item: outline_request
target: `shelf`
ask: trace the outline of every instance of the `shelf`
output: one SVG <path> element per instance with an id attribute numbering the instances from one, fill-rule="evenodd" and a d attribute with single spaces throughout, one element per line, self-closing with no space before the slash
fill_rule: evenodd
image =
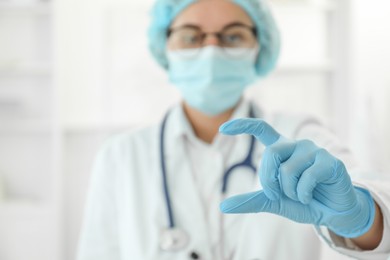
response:
<path id="1" fill-rule="evenodd" d="M 79 134 L 100 133 L 104 134 L 107 133 L 121 132 L 128 131 L 133 131 L 137 129 L 139 129 L 150 124 L 150 122 L 135 123 L 133 122 L 132 124 L 120 123 L 111 123 L 89 124 L 68 124 L 64 126 L 64 130 L 65 134 Z"/>
<path id="2" fill-rule="evenodd" d="M 61 223 L 58 217 L 58 213 L 56 206 L 37 202 L 25 201 L 7 201 L 0 204 L 0 231 L 1 259 L 51 259 L 61 259 L 59 251 L 60 243 L 57 238 L 61 237 Z"/>
<path id="3" fill-rule="evenodd" d="M 51 211 L 49 206 L 42 203 L 35 202 L 26 200 L 8 200 L 0 201 L 0 219 L 7 218 L 13 219 L 22 218 L 27 218 L 44 216 L 50 213 Z"/>
<path id="4" fill-rule="evenodd" d="M 0 77 L 13 77 L 18 76 L 16 77 L 25 76 L 50 76 L 52 72 L 52 67 L 50 63 L 41 63 L 35 62 L 37 63 L 31 62 L 33 63 L 23 63 L 15 65 L 8 66 L 2 65 L 0 63 Z"/>
<path id="5" fill-rule="evenodd" d="M 330 73 L 334 71 L 334 68 L 331 62 L 325 61 L 323 62 L 319 62 L 297 63 L 282 63 L 277 67 L 276 72 L 283 73 Z"/>
<path id="6" fill-rule="evenodd" d="M 22 120 L 24 119 L 16 120 L 7 120 L 0 118 L 0 134 L 22 134 L 27 135 L 32 134 L 36 135 L 37 134 L 48 134 L 52 133 L 53 128 L 49 121 L 48 120 L 30 119 Z"/>
<path id="7" fill-rule="evenodd" d="M 0 0 L 0 13 L 3 12 L 7 12 L 8 14 L 13 13 L 21 13 L 19 12 L 41 15 L 49 15 L 51 12 L 51 7 L 52 7 L 50 2 L 40 1 L 25 1 L 15 2 L 11 0 Z"/>

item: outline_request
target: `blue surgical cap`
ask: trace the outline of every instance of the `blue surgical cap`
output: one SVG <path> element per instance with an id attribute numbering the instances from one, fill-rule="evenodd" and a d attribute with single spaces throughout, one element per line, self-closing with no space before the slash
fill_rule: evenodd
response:
<path id="1" fill-rule="evenodd" d="M 256 71 L 259 76 L 263 76 L 269 73 L 275 66 L 279 56 L 280 48 L 280 37 L 278 29 L 268 6 L 265 0 L 230 0 L 234 3 L 238 5 L 250 16 L 256 27 L 258 34 L 258 41 L 260 45 L 260 50 L 256 64 Z M 168 63 L 166 53 L 167 31 L 176 16 L 191 4 L 198 0 L 156 0 L 151 12 L 152 18 L 148 33 L 150 51 L 159 64 L 166 69 L 168 68 Z"/>

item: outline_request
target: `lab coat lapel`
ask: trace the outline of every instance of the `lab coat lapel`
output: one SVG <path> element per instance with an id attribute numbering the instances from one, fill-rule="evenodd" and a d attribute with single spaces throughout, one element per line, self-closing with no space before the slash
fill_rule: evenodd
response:
<path id="1" fill-rule="evenodd" d="M 168 184 L 172 204 L 172 208 L 175 222 L 177 227 L 184 229 L 190 235 L 190 241 L 189 250 L 205 250 L 201 253 L 203 258 L 210 259 L 208 247 L 210 244 L 208 237 L 208 231 L 204 208 L 191 171 L 191 165 L 185 147 L 185 142 L 181 127 L 177 122 L 181 123 L 180 113 L 173 110 L 168 122 L 166 138 L 166 160 Z"/>

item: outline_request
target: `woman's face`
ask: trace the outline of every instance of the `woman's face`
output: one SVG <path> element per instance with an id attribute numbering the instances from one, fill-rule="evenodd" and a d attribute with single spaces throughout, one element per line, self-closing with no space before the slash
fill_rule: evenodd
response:
<path id="1" fill-rule="evenodd" d="M 192 4 L 177 16 L 171 25 L 171 29 L 191 26 L 200 28 L 201 31 L 205 33 L 212 33 L 219 32 L 233 24 L 241 24 L 250 27 L 254 26 L 252 21 L 245 11 L 240 7 L 230 1 L 224 0 L 200 0 Z M 217 37 L 208 35 L 203 42 L 203 46 L 208 45 L 220 45 Z M 168 40 L 167 48 L 170 50 L 176 49 L 174 40 Z M 247 46 L 251 48 L 255 46 Z"/>

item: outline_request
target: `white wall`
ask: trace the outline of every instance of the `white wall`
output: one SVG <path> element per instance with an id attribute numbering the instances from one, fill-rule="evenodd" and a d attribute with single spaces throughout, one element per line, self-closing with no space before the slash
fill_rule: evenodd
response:
<path id="1" fill-rule="evenodd" d="M 120 125 L 136 125 L 148 123 L 161 117 L 160 111 L 164 110 L 178 98 L 176 91 L 168 86 L 165 74 L 150 57 L 147 47 L 146 34 L 149 17 L 148 13 L 150 6 L 142 1 L 109 1 L 103 0 L 95 1 L 86 0 L 82 1 L 60 1 L 58 7 L 58 51 L 59 64 L 58 71 L 60 87 L 62 91 L 62 109 L 65 125 L 69 128 L 84 128 Z"/>
<path id="2" fill-rule="evenodd" d="M 374 166 L 386 171 L 390 171 L 390 165 L 389 161 L 390 155 L 390 121 L 389 117 L 390 107 L 390 76 L 388 63 L 390 62 L 390 18 L 389 14 L 390 10 L 390 3 L 386 1 L 375 0 L 371 1 L 357 0 L 352 1 L 351 16 L 351 60 L 350 64 L 351 88 L 350 87 L 352 119 L 350 130 L 351 141 L 351 146 L 355 147 L 358 153 L 361 162 L 367 166 Z"/>

